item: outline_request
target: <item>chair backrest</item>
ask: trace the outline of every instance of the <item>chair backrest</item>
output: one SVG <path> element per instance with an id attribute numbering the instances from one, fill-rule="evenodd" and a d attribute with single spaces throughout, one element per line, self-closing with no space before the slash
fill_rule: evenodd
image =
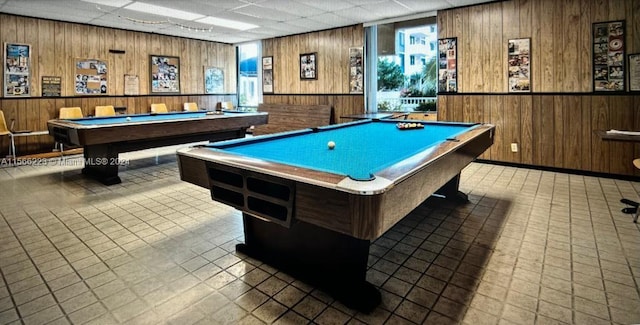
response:
<path id="1" fill-rule="evenodd" d="M 0 111 L 0 135 L 6 135 L 11 133 L 7 126 L 3 111 Z"/>
<path id="2" fill-rule="evenodd" d="M 155 104 L 151 104 L 151 112 L 154 113 L 166 113 L 169 111 L 164 103 L 157 103 Z"/>
<path id="3" fill-rule="evenodd" d="M 59 119 L 68 119 L 81 118 L 84 116 L 80 107 L 61 107 L 59 113 Z"/>
<path id="4" fill-rule="evenodd" d="M 638 159 L 634 159 L 633 162 L 634 166 L 639 169 L 640 169 L 640 158 L 636 158 Z"/>
<path id="5" fill-rule="evenodd" d="M 221 107 L 224 110 L 233 110 L 235 109 L 232 102 L 228 101 L 224 102 L 222 102 Z"/>
<path id="6" fill-rule="evenodd" d="M 186 102 L 188 103 L 184 103 L 184 111 L 198 111 L 198 108 L 197 103 L 193 102 Z"/>
<path id="7" fill-rule="evenodd" d="M 115 111 L 114 106 L 110 105 L 105 105 L 107 106 L 96 106 L 95 109 L 95 115 L 96 117 L 105 116 L 114 116 L 116 115 Z"/>

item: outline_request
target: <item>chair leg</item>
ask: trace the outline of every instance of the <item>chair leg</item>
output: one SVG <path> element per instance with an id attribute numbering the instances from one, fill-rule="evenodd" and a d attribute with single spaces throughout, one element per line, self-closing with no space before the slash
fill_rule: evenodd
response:
<path id="1" fill-rule="evenodd" d="M 13 135 L 14 134 L 10 134 L 11 143 L 10 150 L 10 158 L 13 166 L 16 166 L 17 164 L 16 158 L 15 139 Z"/>
<path id="2" fill-rule="evenodd" d="M 621 203 L 629 205 L 629 207 L 626 207 L 620 210 L 626 214 L 631 214 L 633 218 L 633 223 L 637 223 L 640 206 L 640 203 L 624 198 L 620 200 Z"/>

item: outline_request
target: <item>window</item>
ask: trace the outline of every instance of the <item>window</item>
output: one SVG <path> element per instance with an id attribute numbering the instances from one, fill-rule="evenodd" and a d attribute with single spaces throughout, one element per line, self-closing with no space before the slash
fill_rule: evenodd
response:
<path id="1" fill-rule="evenodd" d="M 374 72 L 367 75 L 366 86 L 367 91 L 365 95 L 367 112 L 388 111 L 435 111 L 437 88 L 437 30 L 435 17 L 427 17 L 414 20 L 393 22 L 386 24 L 366 26 L 366 69 Z M 408 47 L 397 47 L 391 50 L 389 39 L 394 40 L 392 44 L 408 44 Z"/>
<path id="2" fill-rule="evenodd" d="M 244 110 L 255 110 L 257 107 L 260 100 L 260 95 L 258 91 L 258 51 L 259 47 L 257 41 L 256 43 L 240 44 L 237 49 L 238 61 L 238 107 Z"/>

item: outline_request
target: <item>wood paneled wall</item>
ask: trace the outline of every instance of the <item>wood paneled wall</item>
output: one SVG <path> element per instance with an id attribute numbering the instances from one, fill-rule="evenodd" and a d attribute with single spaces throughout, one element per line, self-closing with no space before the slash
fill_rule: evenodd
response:
<path id="1" fill-rule="evenodd" d="M 332 109 L 331 125 L 332 124 L 354 121 L 349 119 L 342 119 L 341 116 L 353 114 L 360 114 L 364 112 L 364 96 L 360 95 L 263 95 L 263 102 L 269 104 L 278 104 L 309 105 L 330 105 Z"/>
<path id="2" fill-rule="evenodd" d="M 278 103 L 308 105 L 332 105 L 333 111 L 332 123 L 341 123 L 340 116 L 351 114 L 363 113 L 365 108 L 364 95 L 349 95 L 349 47 L 364 47 L 364 29 L 361 24 L 342 28 L 278 38 L 267 39 L 262 41 L 262 56 L 273 56 L 274 72 L 274 95 L 266 94 L 262 97 L 264 103 Z M 299 54 L 316 52 L 318 60 L 318 80 L 300 80 Z"/>
<path id="3" fill-rule="evenodd" d="M 364 47 L 364 30 L 361 24 L 347 27 L 284 37 L 262 40 L 262 56 L 273 56 L 274 72 L 274 94 L 349 94 L 349 47 Z M 299 54 L 317 52 L 318 80 L 300 80 Z"/>
<path id="4" fill-rule="evenodd" d="M 30 44 L 32 52 L 31 59 L 31 76 L 32 96 L 37 97 L 41 95 L 41 76 L 62 76 L 62 96 L 74 96 L 75 68 L 72 61 L 77 58 L 106 60 L 108 64 L 108 95 L 124 95 L 124 74 L 138 75 L 140 82 L 140 95 L 149 94 L 149 54 L 180 57 L 180 85 L 182 94 L 204 94 L 204 66 L 214 66 L 222 68 L 225 74 L 225 93 L 235 93 L 236 78 L 235 49 L 233 45 L 146 33 L 55 21 L 0 14 L 0 42 L 12 42 Z M 109 53 L 110 49 L 125 50 L 124 54 Z"/>
<path id="5" fill-rule="evenodd" d="M 58 108 L 66 106 L 81 106 L 87 115 L 93 114 L 95 105 L 127 106 L 128 113 L 148 112 L 150 103 L 165 102 L 171 110 L 181 110 L 183 102 L 189 101 L 196 102 L 202 107 L 214 108 L 217 101 L 229 100 L 236 101 L 236 60 L 234 45 L 176 37 L 25 17 L 5 14 L 0 14 L 0 44 L 11 42 L 31 45 L 31 98 L 0 98 L 0 107 L 8 120 L 15 119 L 17 129 L 45 130 L 47 120 L 57 117 Z M 108 96 L 74 97 L 74 70 L 73 62 L 75 58 L 100 59 L 108 61 Z M 150 54 L 180 57 L 180 80 L 181 96 L 156 95 L 149 92 L 149 58 Z M 204 66 L 215 66 L 223 69 L 225 78 L 224 94 L 212 95 L 204 94 Z M 29 138 L 19 138 L 17 151 L 21 154 L 51 150 L 54 141 L 48 136 Z M 62 98 L 41 98 L 41 80 L 42 76 L 62 76 Z M 124 96 L 124 74 L 138 75 L 140 82 L 139 96 Z M 0 151 L 8 147 L 8 139 L 0 138 Z M 109 53 L 109 49 L 124 50 L 124 54 Z M 4 79 L 0 80 L 1 88 Z"/>
<path id="6" fill-rule="evenodd" d="M 438 119 L 448 121 L 481 122 L 494 124 L 496 128 L 494 145 L 479 158 L 487 160 L 548 167 L 632 176 L 640 176 L 640 172 L 630 162 L 635 158 L 640 157 L 640 145 L 629 142 L 604 141 L 593 131 L 610 129 L 629 130 L 640 130 L 640 96 L 584 95 L 551 95 L 540 94 L 512 96 L 498 95 L 439 95 Z M 518 143 L 518 152 L 511 152 L 510 143 Z"/>
<path id="7" fill-rule="evenodd" d="M 640 131 L 640 96 L 628 93 L 610 94 L 592 93 L 592 23 L 624 19 L 626 23 L 626 54 L 640 52 L 640 0 L 510 0 L 437 12 L 439 37 L 458 37 L 458 71 L 459 93 L 438 96 L 438 120 L 486 122 L 497 125 L 495 145 L 480 158 L 494 161 L 631 176 L 640 175 L 630 162 L 640 156 L 640 144 L 604 141 L 594 134 L 596 130 L 619 129 Z M 507 94 L 507 41 L 514 38 L 531 38 L 531 60 L 532 94 Z M 510 143 L 518 143 L 520 151 L 513 153 L 510 149 Z"/>
<path id="8" fill-rule="evenodd" d="M 511 0 L 442 11 L 437 12 L 439 38 L 458 37 L 458 91 L 462 93 L 478 92 L 484 93 L 507 92 L 507 44 L 509 39 L 520 38 L 531 38 L 531 86 L 533 92 L 592 92 L 592 24 L 596 22 L 619 20 L 626 20 L 626 54 L 640 52 L 640 0 Z"/>
<path id="9" fill-rule="evenodd" d="M 218 102 L 227 101 L 235 101 L 236 95 L 232 95 L 206 95 L 162 96 L 125 96 L 111 97 L 107 96 L 50 98 L 30 98 L 16 99 L 0 98 L 0 107 L 4 113 L 8 124 L 15 118 L 16 124 L 16 129 L 41 130 L 47 130 L 46 121 L 57 118 L 60 107 L 82 107 L 84 116 L 94 115 L 95 106 L 102 105 L 113 105 L 117 107 L 127 107 L 127 114 L 149 113 L 151 103 L 165 103 L 170 111 L 183 111 L 183 102 L 196 102 L 200 108 L 214 109 Z M 48 136 L 16 137 L 17 154 L 21 155 L 51 151 L 54 145 L 53 137 Z M 7 150 L 9 143 L 7 137 L 0 137 L 0 150 Z"/>

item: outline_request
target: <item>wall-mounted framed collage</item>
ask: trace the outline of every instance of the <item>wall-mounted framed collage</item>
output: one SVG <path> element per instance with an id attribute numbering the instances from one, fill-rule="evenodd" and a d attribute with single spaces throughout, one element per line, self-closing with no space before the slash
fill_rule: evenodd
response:
<path id="1" fill-rule="evenodd" d="M 531 50 L 529 38 L 522 38 L 518 39 L 510 39 L 508 42 L 508 92 L 531 92 L 531 64 L 530 60 L 531 56 L 530 50 Z"/>
<path id="2" fill-rule="evenodd" d="M 318 78 L 317 73 L 317 53 L 305 53 L 300 55 L 300 80 L 313 80 Z"/>
<path id="3" fill-rule="evenodd" d="M 593 23 L 593 92 L 625 91 L 625 25 L 625 21 L 612 21 L 608 22 Z"/>
<path id="4" fill-rule="evenodd" d="M 438 93 L 456 93 L 458 89 L 457 76 L 457 37 L 452 38 L 444 38 L 438 40 Z"/>
<path id="5" fill-rule="evenodd" d="M 274 87 L 273 80 L 274 82 L 273 69 L 273 56 L 266 56 L 262 58 L 262 78 L 263 80 L 262 85 L 263 93 L 270 94 L 274 93 Z"/>
<path id="6" fill-rule="evenodd" d="M 75 80 L 74 95 L 106 95 L 108 90 L 108 63 L 104 60 L 78 58 L 74 60 L 74 69 Z"/>
<path id="7" fill-rule="evenodd" d="M 31 64 L 30 60 L 31 56 L 31 46 L 27 44 L 5 43 L 4 46 L 4 89 L 3 93 L 5 97 L 29 97 L 31 94 L 30 76 L 31 68 Z"/>
<path id="8" fill-rule="evenodd" d="M 180 93 L 180 58 L 173 56 L 150 55 L 150 93 Z"/>

